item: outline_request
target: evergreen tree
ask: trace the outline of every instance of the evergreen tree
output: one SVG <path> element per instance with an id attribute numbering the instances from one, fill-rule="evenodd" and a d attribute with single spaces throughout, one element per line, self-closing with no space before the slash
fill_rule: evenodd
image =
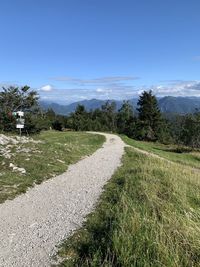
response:
<path id="1" fill-rule="evenodd" d="M 169 129 L 171 136 L 171 143 L 173 143 L 181 145 L 182 143 L 181 137 L 182 137 L 183 126 L 185 121 L 185 117 L 184 115 L 176 114 L 170 114 L 170 116 L 168 115 L 167 121 L 169 125 Z"/>
<path id="2" fill-rule="evenodd" d="M 101 121 L 103 130 L 108 131 L 115 132 L 116 130 L 116 104 L 113 100 L 113 102 L 107 101 L 104 105 L 103 104 L 101 108 L 102 110 L 102 119 Z"/>
<path id="3" fill-rule="evenodd" d="M 21 87 L 17 87 L 11 86 L 7 88 L 2 87 L 4 88 L 3 89 L 0 93 L 0 122 L 1 122 L 0 126 L 1 130 L 10 131 L 16 130 L 15 129 L 16 121 L 12 114 L 15 111 L 32 111 L 36 108 L 38 107 L 38 97 L 37 92 L 30 89 L 31 88 L 27 86 Z"/>
<path id="4" fill-rule="evenodd" d="M 138 103 L 139 108 L 137 109 L 139 113 L 138 116 L 138 121 L 137 126 L 136 137 L 139 139 L 151 141 L 155 141 L 159 139 L 162 135 L 162 128 L 164 121 L 162 117 L 161 113 L 159 109 L 156 97 L 152 94 L 152 91 L 146 92 L 148 91 L 144 91 L 140 97 Z"/>
<path id="5" fill-rule="evenodd" d="M 135 125 L 134 115 L 133 110 L 133 106 L 128 102 L 130 101 L 124 101 L 121 107 L 118 111 L 117 116 L 117 127 L 118 133 L 123 134 L 125 134 L 130 137 L 133 136 L 133 133 Z"/>
<path id="6" fill-rule="evenodd" d="M 196 112 L 193 114 L 189 114 L 185 116 L 180 137 L 183 144 L 187 146 L 189 146 L 193 148 L 200 148 L 200 112 Z"/>
<path id="7" fill-rule="evenodd" d="M 52 127 L 54 130 L 61 131 L 62 131 L 62 129 L 63 127 L 61 122 L 57 119 L 52 123 Z"/>
<path id="8" fill-rule="evenodd" d="M 87 111 L 85 109 L 84 105 L 78 105 L 74 113 L 71 114 L 71 121 L 72 123 L 71 128 L 72 128 L 77 131 L 79 131 L 88 130 L 88 126 L 87 122 L 88 116 Z"/>
<path id="9" fill-rule="evenodd" d="M 45 116 L 48 120 L 52 121 L 55 120 L 56 116 L 56 115 L 52 108 L 51 108 L 47 110 L 45 114 Z"/>
<path id="10" fill-rule="evenodd" d="M 102 116 L 103 118 L 102 110 L 101 110 L 98 108 L 90 112 L 90 130 L 98 131 L 102 131 L 103 127 L 102 120 L 103 122 L 103 120 Z"/>
<path id="11" fill-rule="evenodd" d="M 4 88 L 3 86 L 3 90 L 4 91 L 0 92 L 0 111 L 7 113 L 8 112 L 12 112 L 20 110 L 25 110 L 30 109 L 38 104 L 38 97 L 37 92 L 30 89 L 31 88 L 27 86 L 21 87 L 15 87 L 11 86 L 7 88 Z"/>

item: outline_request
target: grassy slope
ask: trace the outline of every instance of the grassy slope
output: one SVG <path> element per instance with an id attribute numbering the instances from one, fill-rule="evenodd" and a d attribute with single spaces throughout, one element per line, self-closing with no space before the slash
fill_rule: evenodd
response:
<path id="1" fill-rule="evenodd" d="M 156 267 L 165 266 L 200 266 L 200 174 L 181 164 L 171 164 L 162 160 L 145 155 L 135 151 L 131 148 L 127 148 L 126 153 L 123 158 L 123 165 L 116 173 L 106 187 L 96 211 L 90 215 L 84 227 L 63 244 L 62 248 L 59 253 L 60 257 L 67 258 L 60 266 L 150 266 Z"/>
<path id="2" fill-rule="evenodd" d="M 105 138 L 99 135 L 93 135 L 85 133 L 65 132 L 46 131 L 33 138 L 44 142 L 36 144 L 30 143 L 21 145 L 21 149 L 26 148 L 32 149 L 30 153 L 16 153 L 16 149 L 19 148 L 19 144 L 11 150 L 14 155 L 11 159 L 6 159 L 0 156 L 0 164 L 1 168 L 0 173 L 0 204 L 7 199 L 11 199 L 16 196 L 16 195 L 26 191 L 28 187 L 32 186 L 35 183 L 40 183 L 44 180 L 66 171 L 68 165 L 77 161 L 82 157 L 92 153 L 101 146 Z M 25 168 L 27 173 L 24 175 L 13 171 L 9 166 L 10 162 L 17 166 Z"/>
<path id="3" fill-rule="evenodd" d="M 191 151 L 187 148 L 185 148 L 185 152 L 183 153 L 177 153 L 177 149 L 179 152 L 179 147 L 175 145 L 164 145 L 159 143 L 147 142 L 139 141 L 131 139 L 125 136 L 121 136 L 124 141 L 128 144 L 135 147 L 155 154 L 172 161 L 197 168 L 200 168 L 200 153 L 197 151 Z"/>

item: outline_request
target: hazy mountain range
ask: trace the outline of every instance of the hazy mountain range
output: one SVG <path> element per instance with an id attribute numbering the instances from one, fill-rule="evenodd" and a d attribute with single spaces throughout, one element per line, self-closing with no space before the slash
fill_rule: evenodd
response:
<path id="1" fill-rule="evenodd" d="M 191 113 L 195 111 L 196 109 L 200 109 L 200 97 L 180 97 L 164 96 L 166 97 L 158 98 L 158 102 L 160 110 L 164 113 L 173 113 L 182 114 Z M 90 100 L 85 100 L 77 102 L 72 103 L 67 105 L 63 105 L 56 103 L 50 103 L 43 101 L 40 102 L 41 106 L 45 110 L 49 108 L 53 109 L 55 113 L 63 115 L 67 115 L 75 111 L 76 108 L 78 104 L 84 105 L 87 110 L 93 110 L 97 108 L 100 108 L 107 100 L 104 100 L 92 99 Z M 130 102 L 133 106 L 136 111 L 137 105 L 137 101 L 139 100 L 135 98 L 129 100 Z M 118 110 L 121 106 L 123 101 L 113 100 L 108 100 L 110 101 L 115 101 Z"/>

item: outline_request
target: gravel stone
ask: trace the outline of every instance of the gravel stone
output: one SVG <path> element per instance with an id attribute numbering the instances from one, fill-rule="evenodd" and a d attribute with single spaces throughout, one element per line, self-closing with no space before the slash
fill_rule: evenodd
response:
<path id="1" fill-rule="evenodd" d="M 0 266 L 5 267 L 46 267 L 51 265 L 51 257 L 57 250 L 56 246 L 64 239 L 71 235 L 73 230 L 79 228 L 82 224 L 86 215 L 92 211 L 102 191 L 103 187 L 120 165 L 125 145 L 123 141 L 118 136 L 110 134 L 102 134 L 106 136 L 106 140 L 102 148 L 98 149 L 95 153 L 70 166 L 66 172 L 60 175 L 30 189 L 24 194 L 17 197 L 13 200 L 8 200 L 4 203 L 0 205 Z"/>

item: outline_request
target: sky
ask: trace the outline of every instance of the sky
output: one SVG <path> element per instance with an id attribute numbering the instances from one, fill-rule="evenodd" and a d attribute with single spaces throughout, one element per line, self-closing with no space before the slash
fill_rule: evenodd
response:
<path id="1" fill-rule="evenodd" d="M 19 86 L 28 85 L 39 93 L 42 100 L 53 102 L 66 103 L 92 98 L 103 99 L 129 99 L 138 96 L 144 90 L 153 90 L 154 94 L 158 96 L 170 95 L 175 96 L 200 96 L 200 14 L 200 0 L 72 0 L 0 0 L 0 86 L 15 85 Z"/>

